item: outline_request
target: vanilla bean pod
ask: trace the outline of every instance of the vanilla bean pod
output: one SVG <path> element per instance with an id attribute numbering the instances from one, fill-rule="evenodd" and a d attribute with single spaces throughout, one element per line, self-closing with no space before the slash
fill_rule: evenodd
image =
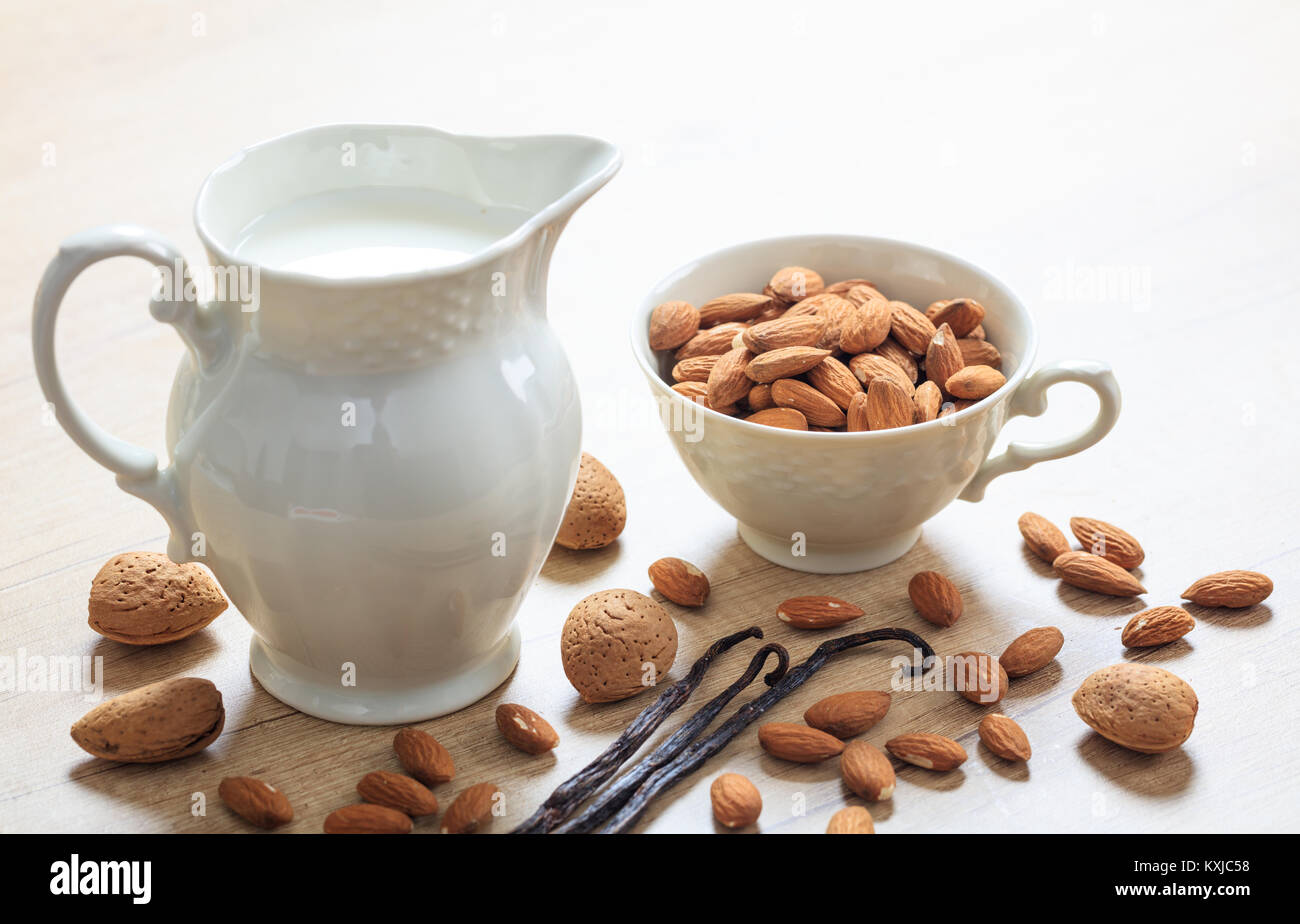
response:
<path id="1" fill-rule="evenodd" d="M 896 628 L 884 628 L 836 638 L 821 644 L 808 659 L 788 672 L 781 681 L 743 706 L 712 734 L 694 743 L 669 763 L 655 771 L 638 789 L 600 833 L 624 833 L 638 821 L 656 797 L 695 771 L 712 756 L 717 753 L 772 706 L 797 689 L 839 652 L 878 641 L 897 640 L 908 642 L 921 652 L 923 666 L 927 660 L 932 667 L 934 663 L 934 650 L 924 639 L 907 630 Z M 908 673 L 914 675 L 917 671 L 909 666 Z M 922 666 L 921 673 L 929 668 Z"/>
<path id="2" fill-rule="evenodd" d="M 578 816 L 555 829 L 556 834 L 586 833 L 611 818 L 633 794 L 643 781 L 660 767 L 666 765 L 693 741 L 716 717 L 721 710 L 757 677 L 769 655 L 777 655 L 777 664 L 763 679 L 770 687 L 786 674 L 789 664 L 789 652 L 779 644 L 769 643 L 758 650 L 743 674 L 722 692 L 695 713 L 671 736 L 650 754 L 616 780 L 614 784 Z"/>
<path id="3" fill-rule="evenodd" d="M 562 822 L 603 783 L 610 778 L 627 759 L 638 750 L 660 725 L 690 697 L 718 656 L 746 639 L 764 637 L 760 627 L 754 626 L 715 641 L 693 665 L 685 677 L 668 687 L 652 704 L 642 711 L 613 743 L 593 761 L 558 787 L 530 817 L 510 833 L 547 833 Z"/>

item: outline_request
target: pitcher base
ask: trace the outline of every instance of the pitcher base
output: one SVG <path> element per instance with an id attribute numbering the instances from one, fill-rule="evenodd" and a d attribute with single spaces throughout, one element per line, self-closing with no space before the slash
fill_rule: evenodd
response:
<path id="1" fill-rule="evenodd" d="M 395 725 L 427 720 L 460 710 L 483 698 L 511 675 L 517 663 L 521 645 L 520 631 L 516 623 L 496 649 L 461 673 L 430 684 L 373 691 L 341 686 L 338 675 L 327 676 L 268 646 L 255 635 L 250 646 L 250 667 L 254 678 L 275 698 L 301 712 L 333 722 L 355 725 Z"/>
<path id="2" fill-rule="evenodd" d="M 842 574 L 869 570 L 889 564 L 909 551 L 921 534 L 921 526 L 870 543 L 845 545 L 837 544 L 823 544 L 807 541 L 797 550 L 803 554 L 796 554 L 795 544 L 791 539 L 774 536 L 738 522 L 738 534 L 751 549 L 765 559 L 788 569 L 816 574 Z"/>

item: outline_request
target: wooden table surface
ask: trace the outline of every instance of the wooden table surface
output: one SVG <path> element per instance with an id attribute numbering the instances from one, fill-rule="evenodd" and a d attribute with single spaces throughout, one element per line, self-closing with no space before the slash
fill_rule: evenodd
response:
<path id="1" fill-rule="evenodd" d="M 257 774 L 283 788 L 298 811 L 290 831 L 315 832 L 369 769 L 395 768 L 390 729 L 335 726 L 297 713 L 260 690 L 246 667 L 250 630 L 233 608 L 198 636 L 156 650 L 121 647 L 86 627 L 89 580 L 111 554 L 164 547 L 163 522 L 148 506 L 124 494 L 47 419 L 30 360 L 30 303 L 40 272 L 64 235 L 120 220 L 155 227 L 199 260 L 189 212 L 202 176 L 243 144 L 323 121 L 410 121 L 481 134 L 574 131 L 606 136 L 625 149 L 623 173 L 576 216 L 556 251 L 549 308 L 583 387 L 587 445 L 624 484 L 631 518 L 622 539 L 602 552 L 552 554 L 519 614 L 526 642 L 516 674 L 480 704 L 421 726 L 446 743 L 460 770 L 440 799 L 475 781 L 495 781 L 508 796 L 503 831 L 607 744 L 650 699 L 583 706 L 561 674 L 558 632 L 572 604 L 599 588 L 649 589 L 645 567 L 664 554 L 695 561 L 714 583 L 707 608 L 673 611 L 681 637 L 676 679 L 712 638 L 755 623 L 802 660 L 822 639 L 778 624 L 776 603 L 799 593 L 838 594 L 867 608 L 862 627 L 896 625 L 923 632 L 941 652 L 1000 649 L 1027 627 L 1059 625 L 1067 642 L 1056 664 L 1014 684 L 1001 708 L 1024 725 L 1035 749 L 1028 766 L 1006 765 L 976 743 L 981 709 L 950 693 L 902 693 L 868 741 L 925 729 L 958 737 L 971 758 L 952 774 L 902 768 L 893 801 L 871 807 L 880 832 L 1297 830 L 1297 642 L 1293 613 L 1300 568 L 1296 250 L 1300 249 L 1300 117 L 1296 102 L 1300 9 L 1286 3 L 1010 4 L 747 4 L 743 13 L 664 2 L 637 12 L 552 4 L 77 3 L 6 3 L 0 35 L 0 201 L 4 217 L 0 329 L 0 656 L 102 656 L 106 695 L 176 675 L 210 677 L 225 694 L 227 729 L 202 755 L 162 766 L 120 766 L 87 757 L 68 738 L 69 725 L 90 707 L 77 692 L 0 691 L 0 829 L 7 831 L 245 831 L 215 797 L 223 775 Z M 696 255 L 749 238 L 813 231 L 864 233 L 920 241 L 980 263 L 1020 292 L 1041 323 L 1040 359 L 1097 358 L 1113 364 L 1126 400 L 1118 427 L 1092 451 L 995 481 L 981 504 L 955 503 L 927 524 L 920 543 L 899 561 L 873 572 L 832 578 L 788 572 L 756 557 L 674 457 L 623 337 L 627 313 L 656 278 Z M 146 311 L 147 266 L 116 260 L 85 273 L 63 311 L 58 343 L 71 393 L 112 433 L 162 449 L 164 405 L 180 346 Z M 747 774 L 763 792 L 762 832 L 817 832 L 848 801 L 835 761 L 797 767 L 762 755 L 753 728 L 657 805 L 641 830 L 712 832 L 708 783 L 723 770 Z M 1183 748 L 1156 757 L 1129 753 L 1092 734 L 1073 713 L 1069 696 L 1091 670 L 1128 658 L 1168 668 L 1189 681 L 1201 698 L 1196 730 Z M 1111 519 L 1139 537 L 1147 550 L 1144 600 L 1111 599 L 1064 587 L 1022 549 L 1015 519 L 1030 508 L 1062 524 L 1073 514 Z M 1168 603 L 1202 573 L 1236 567 L 1266 571 L 1278 588 L 1268 603 L 1244 612 L 1193 609 L 1199 625 L 1185 641 L 1126 654 L 1117 630 L 1140 607 Z M 789 722 L 829 692 L 887 685 L 891 646 L 842 657 L 768 715 Z M 967 614 L 951 629 L 930 628 L 913 613 L 904 588 L 911 574 L 931 567 L 950 575 L 964 594 Z M 553 755 L 528 759 L 499 739 L 491 715 L 501 701 L 523 702 L 549 718 L 563 739 Z M 1046 438 L 1075 430 L 1093 414 L 1093 399 L 1072 386 L 1055 389 L 1047 416 L 1012 422 L 1003 437 Z M 752 646 L 727 655 L 691 702 L 698 706 L 737 675 Z"/>

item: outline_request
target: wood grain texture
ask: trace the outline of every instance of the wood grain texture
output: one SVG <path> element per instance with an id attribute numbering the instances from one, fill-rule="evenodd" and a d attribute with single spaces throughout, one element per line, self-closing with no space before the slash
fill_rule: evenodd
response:
<path id="1" fill-rule="evenodd" d="M 0 691 L 0 829 L 7 831 L 247 831 L 216 797 L 223 775 L 257 775 L 279 786 L 295 804 L 293 831 L 315 832 L 368 770 L 397 769 L 391 729 L 338 727 L 294 712 L 264 693 L 247 673 L 248 628 L 233 608 L 193 638 L 151 650 L 127 648 L 94 635 L 85 624 L 90 577 L 114 552 L 164 548 L 163 523 L 48 424 L 31 367 L 29 303 L 45 263 L 65 235 L 95 224 L 126 220 L 157 228 L 198 259 L 190 205 L 204 173 L 243 144 L 326 120 L 413 121 L 471 133 L 582 131 L 614 139 L 628 155 L 623 174 L 579 213 L 558 246 L 550 280 L 551 315 L 583 386 L 587 448 L 615 471 L 627 493 L 630 526 L 616 545 L 598 552 L 554 551 L 519 615 L 526 642 L 518 671 L 487 699 L 456 715 L 421 724 L 453 752 L 458 777 L 436 790 L 443 807 L 466 785 L 493 781 L 506 793 L 507 814 L 487 830 L 505 830 L 614 737 L 649 700 L 583 706 L 561 672 L 557 636 L 566 613 L 586 593 L 615 586 L 650 591 L 645 567 L 666 554 L 697 563 L 714 585 L 707 607 L 673 612 L 682 638 L 674 680 L 712 638 L 755 623 L 802 660 L 824 636 L 781 626 L 775 605 L 794 594 L 833 594 L 865 607 L 854 629 L 896 624 L 922 633 L 942 652 L 998 651 L 1027 627 L 1059 625 L 1067 642 L 1055 664 L 1013 684 L 1000 708 L 1025 728 L 1035 752 L 1027 767 L 1005 764 L 977 743 L 981 708 L 952 693 L 899 692 L 887 717 L 864 737 L 875 744 L 909 730 L 955 736 L 971 759 L 947 775 L 901 766 L 894 799 L 871 807 L 878 832 L 1005 831 L 1296 831 L 1300 818 L 1293 782 L 1300 638 L 1293 620 L 1300 563 L 1295 467 L 1300 371 L 1291 337 L 1300 291 L 1293 265 L 1300 242 L 1300 122 L 1295 113 L 1300 10 L 1282 3 L 1218 4 L 1195 16 L 1172 4 L 1000 8 L 753 4 L 738 18 L 695 4 L 660 4 L 644 15 L 518 3 L 448 9 L 417 3 L 207 4 L 201 25 L 188 5 L 112 3 L 26 2 L 11 8 L 0 36 L 0 184 L 5 219 L 0 257 L 0 655 L 102 655 L 107 695 L 177 674 L 209 677 L 226 695 L 227 729 L 204 754 L 165 766 L 116 766 L 79 752 L 67 729 L 90 706 L 75 692 Z M 859 232 L 915 240 L 963 255 L 1010 283 L 1041 319 L 1040 361 L 1080 356 L 1113 364 L 1126 401 L 1116 431 L 1088 453 L 996 480 L 981 504 L 953 503 L 902 560 L 871 573 L 827 578 L 786 572 L 753 555 L 672 454 L 624 341 L 626 314 L 655 279 L 700 253 L 752 237 L 815 231 Z M 148 268 L 117 260 L 86 272 L 63 309 L 58 345 L 70 391 L 111 432 L 162 450 L 163 408 L 180 347 L 147 313 Z M 850 796 L 835 763 L 793 766 L 762 754 L 752 728 L 653 809 L 640 830 L 714 832 L 707 787 L 720 772 L 744 773 L 764 794 L 763 832 L 819 832 Z M 1184 748 L 1154 757 L 1125 752 L 1088 731 L 1068 701 L 1088 672 L 1127 657 L 1160 665 L 1186 679 L 1201 697 L 1196 729 Z M 1143 600 L 1109 599 L 1063 586 L 1022 546 L 1015 519 L 1032 508 L 1063 527 L 1071 515 L 1099 517 L 1132 532 L 1146 547 Z M 1141 607 L 1174 603 L 1191 580 L 1224 567 L 1264 570 L 1278 587 L 1266 604 L 1243 612 L 1189 608 L 1199 623 L 1191 635 L 1163 648 L 1126 654 L 1118 630 Z M 897 645 L 844 654 L 768 717 L 789 722 L 830 692 L 885 687 Z M 907 601 L 907 579 L 926 568 L 949 575 L 965 596 L 965 616 L 948 630 L 923 623 Z M 512 700 L 540 712 L 561 734 L 557 750 L 535 758 L 518 753 L 495 732 L 493 709 Z M 1091 398 L 1058 388 L 1043 419 L 1014 421 L 1006 435 L 1039 440 L 1076 430 L 1091 416 Z M 804 49 L 850 34 L 873 36 L 870 69 L 855 55 L 818 54 L 816 68 L 782 67 L 774 42 Z M 739 673 L 754 647 L 735 648 L 652 745 Z M 711 51 L 724 36 L 729 47 L 768 49 L 743 78 Z"/>

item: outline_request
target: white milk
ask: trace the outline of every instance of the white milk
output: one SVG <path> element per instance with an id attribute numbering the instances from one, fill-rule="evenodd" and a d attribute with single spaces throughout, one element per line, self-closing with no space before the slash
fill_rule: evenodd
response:
<path id="1" fill-rule="evenodd" d="M 505 206 L 485 206 L 449 194 L 426 189 L 399 187 L 360 187 L 316 194 L 275 208 L 249 223 L 240 233 L 234 252 L 237 258 L 265 267 L 331 278 L 377 277 L 430 269 L 462 262 L 511 232 L 531 216 L 525 209 Z"/>

